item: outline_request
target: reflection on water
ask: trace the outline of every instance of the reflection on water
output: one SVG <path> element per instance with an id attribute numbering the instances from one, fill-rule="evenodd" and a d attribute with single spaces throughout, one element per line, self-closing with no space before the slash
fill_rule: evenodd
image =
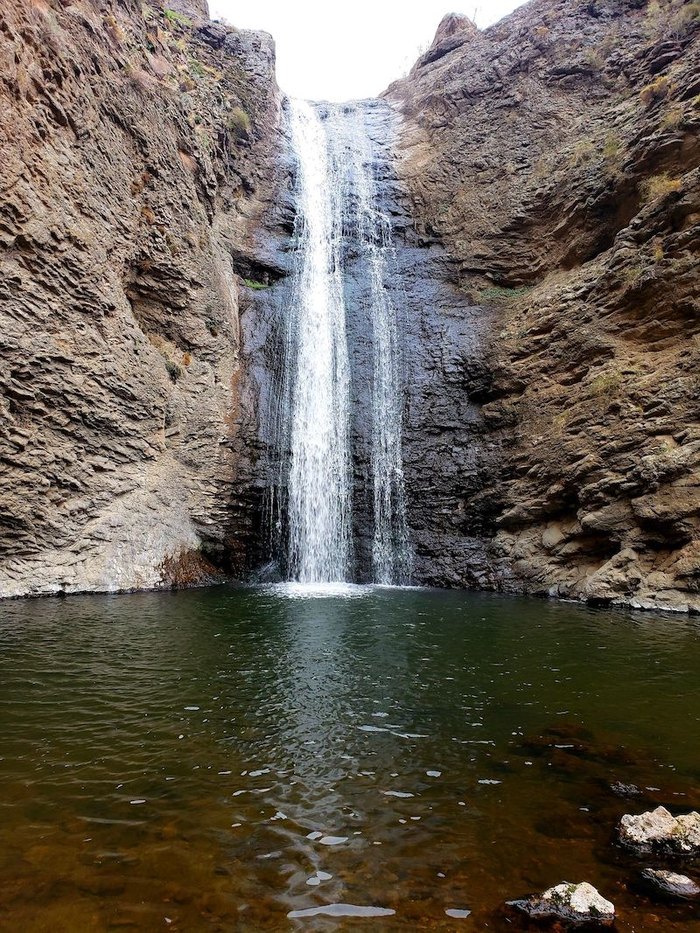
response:
<path id="1" fill-rule="evenodd" d="M 341 594 L 286 587 L 245 592 L 223 588 L 179 593 L 4 603 L 0 610 L 0 781 L 0 925 L 12 930 L 333 930 L 345 925 L 407 930 L 514 929 L 498 911 L 502 901 L 566 880 L 589 880 L 618 906 L 621 930 L 700 930 L 693 906 L 657 906 L 632 890 L 640 864 L 611 845 L 611 831 L 621 813 L 662 803 L 680 809 L 700 805 L 698 762 L 700 638 L 693 620 L 592 611 L 571 605 L 421 590 L 351 587 Z M 637 784 L 642 796 L 623 800 L 611 786 Z"/>

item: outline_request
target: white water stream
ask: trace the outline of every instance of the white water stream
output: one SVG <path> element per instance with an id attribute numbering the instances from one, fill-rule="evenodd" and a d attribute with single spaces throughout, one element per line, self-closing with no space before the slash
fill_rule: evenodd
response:
<path id="1" fill-rule="evenodd" d="M 348 246 L 356 252 L 369 294 L 372 356 L 371 417 L 371 453 L 373 520 L 372 572 L 374 581 L 382 584 L 407 583 L 410 568 L 401 450 L 402 404 L 396 309 L 386 288 L 387 263 L 392 251 L 390 218 L 379 210 L 373 169 L 373 148 L 365 127 L 363 110 L 352 105 L 316 105 L 294 100 L 290 104 L 291 137 L 298 164 L 297 191 L 297 259 L 285 354 L 285 435 L 288 452 L 287 479 L 287 545 L 289 573 L 294 581 L 312 584 L 349 580 L 352 575 L 352 522 L 351 379 L 348 344 L 348 317 L 355 309 L 347 304 L 343 269 Z"/>

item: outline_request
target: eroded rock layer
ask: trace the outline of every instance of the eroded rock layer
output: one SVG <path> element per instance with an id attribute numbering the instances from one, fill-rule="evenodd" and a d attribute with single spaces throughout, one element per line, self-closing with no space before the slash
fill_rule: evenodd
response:
<path id="1" fill-rule="evenodd" d="M 274 48 L 270 37 L 208 22 L 204 2 L 174 2 L 165 7 L 124 0 L 4 0 L 0 4 L 1 323 L 0 328 L 0 595 L 121 589 L 205 580 L 221 562 L 240 570 L 246 565 L 255 507 L 250 484 L 255 462 L 254 438 L 240 435 L 247 423 L 239 392 L 239 305 L 248 285 L 281 275 L 265 245 L 264 216 L 271 216 L 279 101 L 274 75 Z"/>
<path id="2" fill-rule="evenodd" d="M 447 486 L 440 502 L 445 528 L 451 528 L 456 542 L 480 535 L 483 545 L 478 585 L 650 607 L 700 608 L 700 446 L 699 403 L 700 328 L 697 253 L 700 242 L 700 80 L 698 3 L 628 0 L 535 0 L 481 34 L 464 17 L 446 17 L 432 46 L 405 79 L 390 87 L 387 97 L 402 113 L 400 174 L 411 192 L 418 231 L 445 244 L 457 266 L 460 289 L 481 312 L 481 350 L 464 361 L 462 370 L 470 400 L 478 405 L 472 456 L 482 467 L 465 473 L 463 498 Z M 436 583 L 448 578 L 452 559 L 448 552 L 430 552 Z M 467 583 L 473 562 L 458 574 Z"/>

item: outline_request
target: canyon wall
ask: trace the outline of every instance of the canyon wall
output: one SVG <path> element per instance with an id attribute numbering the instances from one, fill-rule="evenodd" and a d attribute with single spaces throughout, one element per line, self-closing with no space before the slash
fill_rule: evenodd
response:
<path id="1" fill-rule="evenodd" d="M 651 607 L 700 609 L 700 425 L 700 328 L 697 253 L 700 242 L 700 59 L 698 3 L 612 0 L 534 0 L 483 33 L 462 17 L 446 16 L 433 43 L 405 79 L 393 84 L 385 96 L 401 113 L 400 175 L 411 196 L 418 233 L 447 247 L 461 291 L 481 336 L 460 364 L 472 451 L 459 496 L 448 482 L 435 506 L 455 544 L 451 550 L 427 547 L 424 557 L 432 569 L 424 582 L 449 582 L 451 577 L 488 587 Z M 461 569 L 453 557 L 476 537 L 482 549 Z"/>
<path id="2" fill-rule="evenodd" d="M 534 0 L 483 33 L 463 17 L 449 15 L 411 73 L 366 107 L 380 208 L 392 217 L 395 249 L 387 285 L 401 314 L 404 378 L 404 468 L 417 583 L 526 592 L 641 606 L 700 610 L 700 397 L 697 251 L 700 240 L 699 5 L 671 0 Z M 183 585 L 255 572 L 270 558 L 270 494 L 280 474 L 270 431 L 294 244 L 294 165 L 275 76 L 272 38 L 209 21 L 204 0 L 173 0 L 165 6 L 126 0 L 0 0 L 0 463 L 0 596 Z M 349 324 L 352 359 L 356 572 L 367 579 L 371 541 L 368 456 L 369 324 L 362 316 L 367 284 L 348 258 L 347 297 L 359 311 Z"/>
<path id="3" fill-rule="evenodd" d="M 254 502 L 255 434 L 248 436 L 240 386 L 240 313 L 252 285 L 279 276 L 265 230 L 265 218 L 274 215 L 280 97 L 274 79 L 274 46 L 269 36 L 208 22 L 205 2 L 175 0 L 166 7 L 124 0 L 0 0 L 0 243 L 2 250 L 0 273 L 0 596 L 149 587 L 215 578 L 218 567 L 239 572 L 247 566 Z"/>

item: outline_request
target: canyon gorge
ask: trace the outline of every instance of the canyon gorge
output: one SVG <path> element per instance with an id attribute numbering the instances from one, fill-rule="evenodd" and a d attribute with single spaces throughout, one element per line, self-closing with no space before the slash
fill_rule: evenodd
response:
<path id="1" fill-rule="evenodd" d="M 347 346 L 348 578 L 527 593 L 641 608 L 700 612 L 700 328 L 697 254 L 700 243 L 700 13 L 697 2 L 625 0 L 534 0 L 483 32 L 464 17 L 448 14 L 415 66 L 376 100 L 315 107 L 318 120 L 346 154 L 364 140 L 346 195 L 370 224 L 339 217 Z M 273 38 L 209 19 L 206 2 L 172 0 L 164 6 L 132 0 L 0 0 L 1 101 L 0 448 L 0 597 L 113 591 L 280 578 L 290 502 L 289 437 L 278 429 L 287 315 L 308 297 L 299 271 L 300 159 L 294 136 L 294 106 L 276 85 Z M 392 568 L 381 556 L 383 539 L 396 554 L 403 526 L 411 556 Z M 400 397 L 392 429 L 378 429 L 395 393 Z M 369 311 L 379 308 L 388 322 L 384 346 Z M 375 528 L 384 501 L 393 516 L 383 537 Z M 377 449 L 385 451 L 382 481 Z"/>

